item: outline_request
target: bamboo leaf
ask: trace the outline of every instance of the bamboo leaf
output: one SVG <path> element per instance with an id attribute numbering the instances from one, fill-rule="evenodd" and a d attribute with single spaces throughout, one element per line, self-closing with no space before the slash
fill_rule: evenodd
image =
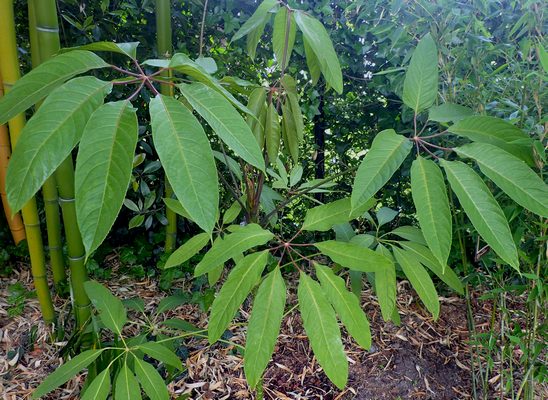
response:
<path id="1" fill-rule="evenodd" d="M 154 342 L 147 342 L 137 346 L 137 348 L 145 353 L 151 357 L 167 365 L 173 366 L 179 370 L 183 370 L 183 367 L 181 361 L 177 355 L 172 351 L 166 347 L 161 344 Z"/>
<path id="2" fill-rule="evenodd" d="M 204 232 L 194 236 L 183 244 L 174 252 L 170 256 L 167 260 L 164 266 L 164 270 L 178 266 L 182 264 L 198 253 L 202 248 L 206 246 L 210 238 L 209 234 Z"/>
<path id="3" fill-rule="evenodd" d="M 299 10 L 295 10 L 295 20 L 304 37 L 305 41 L 316 57 L 314 62 L 318 61 L 320 66 L 321 71 L 327 83 L 339 94 L 343 92 L 343 85 L 342 74 L 339 62 L 331 40 L 328 33 L 322 23 L 304 12 Z"/>
<path id="4" fill-rule="evenodd" d="M 423 110 L 429 108 L 436 100 L 438 89 L 438 53 L 436 45 L 429 32 L 419 42 L 413 53 L 409 66 L 406 72 L 403 88 L 403 102 L 417 114 Z"/>
<path id="5" fill-rule="evenodd" d="M 170 397 L 163 379 L 154 367 L 146 362 L 134 356 L 135 364 L 135 373 L 144 391 L 151 400 L 169 400 Z"/>
<path id="6" fill-rule="evenodd" d="M 445 265 L 448 259 L 452 243 L 452 217 L 444 179 L 442 173 L 437 164 L 432 161 L 423 158 L 419 156 L 413 163 L 411 169 L 411 187 L 413 199 L 417 213 L 417 217 L 429 247 L 442 266 Z"/>
<path id="7" fill-rule="evenodd" d="M 56 369 L 53 373 L 46 377 L 44 381 L 39 385 L 33 393 L 33 399 L 37 399 L 45 395 L 66 382 L 92 363 L 96 359 L 97 359 L 104 349 L 93 349 L 84 351 Z"/>
<path id="8" fill-rule="evenodd" d="M 398 263 L 425 306 L 432 314 L 435 321 L 439 316 L 439 311 L 440 307 L 437 293 L 433 283 L 429 275 L 419 262 L 413 257 L 413 253 L 410 253 L 393 246 L 393 253 Z"/>
<path id="9" fill-rule="evenodd" d="M 86 389 L 84 394 L 81 398 L 81 400 L 106 400 L 110 392 L 110 387 L 111 383 L 110 376 L 110 372 L 108 368 L 102 371 L 99 375 L 95 377 L 91 383 Z"/>
<path id="10" fill-rule="evenodd" d="M 350 242 L 342 242 L 332 240 L 316 243 L 315 247 L 330 258 L 335 262 L 349 269 L 364 272 L 376 272 L 380 269 L 393 267 L 393 262 L 387 257 L 372 250 Z"/>
<path id="11" fill-rule="evenodd" d="M 303 321 L 303 325 L 308 336 L 314 354 L 329 379 L 341 390 L 345 387 L 348 377 L 348 364 L 341 339 L 341 336 L 334 310 L 327 300 L 322 289 L 319 284 L 303 272 L 301 272 L 298 289 L 298 293 L 299 307 Z"/>
<path id="12" fill-rule="evenodd" d="M 375 205 L 376 200 L 372 198 L 363 204 L 353 212 L 351 214 L 351 203 L 350 198 L 346 198 L 309 209 L 306 214 L 302 229 L 310 231 L 327 231 L 337 224 L 343 223 L 362 215 L 366 211 Z"/>
<path id="13" fill-rule="evenodd" d="M 268 274 L 258 289 L 249 321 L 246 342 L 244 361 L 244 370 L 248 383 L 251 388 L 255 388 L 271 357 L 280 329 L 286 298 L 286 287 L 279 268 L 275 268 L 272 272 Z"/>
<path id="14" fill-rule="evenodd" d="M 230 41 L 233 42 L 243 37 L 248 34 L 253 30 L 261 25 L 264 21 L 271 9 L 278 5 L 278 0 L 264 0 L 255 11 L 252 15 L 240 28 L 236 33 Z"/>
<path id="15" fill-rule="evenodd" d="M 78 143 L 82 135 L 83 129 L 93 112 L 102 104 L 104 97 L 111 87 L 110 83 L 101 81 L 93 77 L 82 77 L 73 79 L 55 90 L 44 102 L 35 115 L 31 118 L 22 131 L 11 158 L 6 178 L 8 200 L 13 212 L 19 211 L 67 157 Z"/>
<path id="16" fill-rule="evenodd" d="M 518 204 L 531 211 L 541 216 L 548 217 L 548 185 L 530 168 L 520 159 L 505 151 L 495 146 L 485 143 L 474 143 L 455 148 L 455 151 L 462 157 L 470 158 L 475 160 L 479 166 L 481 171 Z"/>
<path id="17" fill-rule="evenodd" d="M 329 301 L 332 305 L 350 334 L 362 348 L 367 349 L 371 348 L 371 335 L 369 323 L 364 312 L 361 307 L 357 297 L 351 293 L 346 289 L 344 280 L 334 274 L 331 268 L 315 263 L 316 272 L 321 284 L 321 287 Z"/>
<path id="18" fill-rule="evenodd" d="M 264 172 L 265 169 L 264 160 L 261 151 L 249 127 L 241 116 L 224 97 L 207 86 L 201 83 L 195 83 L 190 85 L 180 85 L 181 92 L 197 112 L 205 119 L 215 132 L 233 151 L 247 162 Z"/>
<path id="19" fill-rule="evenodd" d="M 230 273 L 226 281 L 212 304 L 210 318 L 208 328 L 208 339 L 211 344 L 215 343 L 222 335 L 234 317 L 240 306 L 258 282 L 267 262 L 269 253 L 267 250 L 261 252 L 250 254 L 237 263 L 235 267 Z"/>
<path id="20" fill-rule="evenodd" d="M 208 272 L 230 259 L 238 256 L 250 248 L 264 244 L 273 238 L 274 235 L 270 232 L 263 229 L 257 224 L 249 224 L 224 237 L 223 240 L 213 244 L 212 248 L 208 251 L 200 263 L 195 268 L 194 276 L 199 276 Z"/>
<path id="21" fill-rule="evenodd" d="M 411 141 L 404 137 L 395 133 L 395 130 L 385 130 L 376 135 L 369 151 L 360 165 L 355 177 L 351 199 L 352 208 L 356 209 L 375 195 L 379 189 L 385 185 L 402 163 L 409 153 L 412 147 Z"/>
<path id="22" fill-rule="evenodd" d="M 296 34 L 296 25 L 292 11 L 290 13 L 288 22 L 288 7 L 282 7 L 276 14 L 274 19 L 272 43 L 276 59 L 281 69 L 284 69 L 288 64 L 294 46 Z M 284 52 L 286 49 L 285 60 L 284 57 Z M 281 63 L 285 61 L 285 65 Z M 285 40 L 287 35 L 287 41 Z"/>
<path id="23" fill-rule="evenodd" d="M 483 181 L 472 169 L 462 162 L 456 161 L 448 161 L 442 160 L 441 165 L 445 170 L 448 180 L 460 203 L 475 228 L 482 237 L 501 258 L 517 270 L 519 270 L 519 264 L 517 250 L 506 218 L 501 208 Z"/>
<path id="24" fill-rule="evenodd" d="M 84 130 L 78 153 L 75 175 L 76 207 L 77 219 L 85 249 L 88 256 L 102 243 L 110 230 L 122 206 L 127 188 L 130 182 L 134 153 L 138 136 L 138 125 L 136 111 L 127 100 L 102 105 L 91 116 Z"/>
<path id="25" fill-rule="evenodd" d="M 109 290 L 99 283 L 90 280 L 83 283 L 86 292 L 95 308 L 99 311 L 99 315 L 104 325 L 113 332 L 120 335 L 123 327 L 127 320 L 127 316 L 125 308 L 121 300 L 111 294 Z"/>
<path id="26" fill-rule="evenodd" d="M 141 393 L 139 383 L 135 377 L 134 373 L 130 370 L 126 362 L 125 362 L 119 372 L 116 381 L 115 389 L 115 393 L 114 400 L 142 400 Z"/>
<path id="27" fill-rule="evenodd" d="M 167 176 L 177 198 L 193 220 L 206 232 L 211 232 L 217 219 L 218 207 L 218 187 L 216 166 L 211 150 L 209 142 L 202 127 L 189 110 L 178 101 L 168 96 L 159 95 L 150 101 L 150 111 L 153 137 L 155 146 Z"/>
<path id="28" fill-rule="evenodd" d="M 92 52 L 79 50 L 57 56 L 44 62 L 17 81 L 13 88 L 0 99 L 0 125 L 2 125 L 14 117 L 32 106 L 60 86 L 66 81 L 75 76 L 93 69 L 108 67 L 108 64 Z M 62 114 L 57 114 L 56 118 L 67 113 L 63 112 Z"/>

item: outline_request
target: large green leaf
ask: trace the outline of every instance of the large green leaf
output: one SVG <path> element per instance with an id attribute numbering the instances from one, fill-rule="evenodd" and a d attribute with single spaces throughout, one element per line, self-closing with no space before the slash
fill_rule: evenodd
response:
<path id="1" fill-rule="evenodd" d="M 303 321 L 303 325 L 307 334 L 313 351 L 319 363 L 330 380 L 341 390 L 345 387 L 348 377 L 348 364 L 341 339 L 341 334 L 337 322 L 335 313 L 324 294 L 323 290 L 317 282 L 301 271 L 298 289 L 298 293 L 299 307 Z"/>
<path id="2" fill-rule="evenodd" d="M 248 18 L 245 22 L 236 33 L 230 41 L 235 41 L 243 37 L 248 34 L 263 23 L 270 10 L 276 6 L 277 6 L 278 2 L 277 0 L 264 0 L 259 6 L 249 19 Z"/>
<path id="3" fill-rule="evenodd" d="M 237 263 L 235 267 L 230 273 L 226 281 L 212 304 L 210 318 L 208 326 L 208 338 L 210 343 L 216 342 L 222 335 L 238 310 L 238 309 L 254 287 L 256 286 L 265 267 L 268 259 L 269 252 L 266 250 L 261 252 L 250 254 Z"/>
<path id="4" fill-rule="evenodd" d="M 170 256 L 164 265 L 164 269 L 172 268 L 180 265 L 191 258 L 196 254 L 209 242 L 210 238 L 209 234 L 204 232 L 194 236 L 183 244 L 173 253 Z"/>
<path id="5" fill-rule="evenodd" d="M 317 83 L 321 75 L 321 69 L 319 61 L 307 40 L 304 36 L 303 41 L 305 52 L 306 61 L 312 83 L 314 85 Z"/>
<path id="6" fill-rule="evenodd" d="M 122 54 L 127 56 L 133 59 L 136 59 L 136 50 L 140 42 L 114 43 L 116 42 L 101 41 L 79 46 L 68 48 L 64 48 L 60 50 L 60 53 L 65 53 L 78 50 L 99 51 L 112 52 Z"/>
<path id="7" fill-rule="evenodd" d="M 135 373 L 144 391 L 151 400 L 169 400 L 170 397 L 165 383 L 158 371 L 151 365 L 135 356 L 134 355 L 135 365 Z"/>
<path id="8" fill-rule="evenodd" d="M 409 253 L 394 246 L 393 247 L 393 253 L 398 263 L 425 306 L 432 314 L 435 320 L 439 317 L 440 306 L 438 296 L 434 285 L 428 273 L 417 260 L 413 257 L 413 253 Z"/>
<path id="9" fill-rule="evenodd" d="M 274 235 L 270 232 L 263 229 L 257 224 L 250 224 L 235 231 L 235 232 L 225 236 L 222 240 L 215 243 L 196 267 L 194 275 L 197 276 L 207 273 L 232 258 L 236 257 L 250 248 L 264 244 L 273 238 Z"/>
<path id="10" fill-rule="evenodd" d="M 371 148 L 360 165 L 355 177 L 351 199 L 352 209 L 357 209 L 376 194 L 388 181 L 400 166 L 409 153 L 412 147 L 412 142 L 403 136 L 396 134 L 394 130 L 390 129 L 378 133 L 374 139 Z"/>
<path id="11" fill-rule="evenodd" d="M 472 143 L 454 149 L 460 156 L 474 159 L 478 164 L 482 172 L 488 177 L 511 198 L 516 202 L 525 208 L 541 216 L 548 217 L 548 185 L 531 169 L 520 159 L 505 151 L 495 146 L 485 143 Z"/>
<path id="12" fill-rule="evenodd" d="M 84 351 L 56 369 L 48 376 L 45 379 L 36 389 L 33 393 L 33 399 L 39 398 L 65 383 L 89 365 L 100 356 L 104 349 L 93 349 Z"/>
<path id="13" fill-rule="evenodd" d="M 412 253 L 415 259 L 428 268 L 450 287 L 460 294 L 464 294 L 464 289 L 461 281 L 452 269 L 445 265 L 440 265 L 439 262 L 428 248 L 418 243 L 405 241 L 401 241 L 397 243 L 409 253 Z"/>
<path id="14" fill-rule="evenodd" d="M 503 260 L 507 262 L 516 269 L 519 269 L 519 264 L 517 250 L 506 218 L 501 208 L 483 181 L 472 169 L 462 162 L 441 160 L 441 165 L 445 169 L 448 180 L 460 203 L 475 228 L 478 232 L 489 245 Z"/>
<path id="15" fill-rule="evenodd" d="M 86 389 L 84 394 L 81 398 L 81 400 L 106 400 L 110 392 L 110 386 L 111 382 L 110 377 L 110 372 L 108 368 L 105 368 L 100 374 L 95 377 L 91 383 Z"/>
<path id="16" fill-rule="evenodd" d="M 114 400 L 142 400 L 139 384 L 134 374 L 125 362 L 119 372 L 116 380 L 115 393 Z"/>
<path id="17" fill-rule="evenodd" d="M 449 103 L 445 103 L 438 106 L 434 106 L 428 109 L 429 114 L 428 118 L 430 121 L 443 122 L 456 122 L 473 115 L 473 110 L 467 107 L 456 104 Z"/>
<path id="18" fill-rule="evenodd" d="M 308 210 L 306 214 L 302 229 L 310 231 L 329 231 L 334 225 L 346 222 L 359 216 L 375 205 L 376 201 L 374 198 L 369 199 L 358 208 L 351 213 L 351 203 L 350 198 L 343 198 Z"/>
<path id="19" fill-rule="evenodd" d="M 309 47 L 315 55 L 325 79 L 328 84 L 339 94 L 343 92 L 343 85 L 342 74 L 339 62 L 331 40 L 328 33 L 322 23 L 308 14 L 299 10 L 295 10 L 295 20 L 299 28 L 303 32 L 304 39 Z"/>
<path id="20" fill-rule="evenodd" d="M 295 41 L 296 33 L 296 25 L 292 11 L 288 17 L 288 7 L 282 7 L 277 13 L 274 19 L 272 43 L 277 62 L 280 68 L 284 68 L 288 65 Z M 285 61 L 285 65 L 281 63 Z M 284 51 L 285 53 L 285 60 L 284 58 Z"/>
<path id="21" fill-rule="evenodd" d="M 202 127 L 189 110 L 178 101 L 168 96 L 159 95 L 150 101 L 150 111 L 153 137 L 155 146 L 167 176 L 176 196 L 190 216 L 204 231 L 211 232 L 217 219 L 218 207 L 218 193 L 217 170 L 208 139 Z"/>
<path id="22" fill-rule="evenodd" d="M 487 116 L 474 116 L 459 121 L 448 128 L 448 131 L 476 142 L 488 143 L 498 147 L 520 158 L 532 166 L 533 163 L 532 152 L 531 148 L 532 140 L 522 130 L 508 122 L 498 118 Z"/>
<path id="23" fill-rule="evenodd" d="M 417 217 L 428 246 L 442 265 L 446 265 L 449 255 L 452 242 L 452 217 L 443 174 L 435 162 L 423 158 L 419 156 L 413 163 L 411 169 L 411 184 L 412 196 L 417 213 Z"/>
<path id="24" fill-rule="evenodd" d="M 272 272 L 268 274 L 259 287 L 257 294 L 253 303 L 253 307 L 248 325 L 244 361 L 244 370 L 248 383 L 251 388 L 255 388 L 271 357 L 280 329 L 286 298 L 286 287 L 279 268 L 275 268 Z"/>
<path id="25" fill-rule="evenodd" d="M 184 370 L 180 359 L 174 352 L 163 345 L 155 342 L 147 342 L 137 346 L 137 349 L 142 351 L 146 354 L 155 359 L 163 363 L 174 367 L 180 370 Z"/>
<path id="26" fill-rule="evenodd" d="M 208 123 L 219 137 L 238 155 L 249 163 L 263 171 L 265 168 L 264 161 L 261 150 L 248 125 L 242 117 L 224 97 L 204 84 L 200 83 L 194 83 L 189 85 L 180 85 L 181 92 L 193 107 Z"/>
<path id="27" fill-rule="evenodd" d="M 409 66 L 406 72 L 403 88 L 403 102 L 417 114 L 423 110 L 433 105 L 436 99 L 438 90 L 438 53 L 436 45 L 429 32 L 419 42 L 413 53 Z"/>
<path id="28" fill-rule="evenodd" d="M 99 315 L 104 325 L 113 332 L 120 335 L 123 327 L 127 320 L 126 310 L 121 300 L 116 297 L 106 288 L 100 284 L 94 281 L 85 281 L 84 286 L 85 290 L 95 308 L 99 311 Z"/>
<path id="29" fill-rule="evenodd" d="M 396 270 L 391 253 L 386 247 L 379 243 L 375 251 L 383 255 L 392 261 L 391 267 L 379 269 L 375 272 L 374 279 L 374 284 L 375 290 L 381 310 L 382 317 L 386 321 L 392 320 L 396 322 L 393 317 L 395 312 L 397 314 L 396 300 L 397 292 Z"/>
<path id="30" fill-rule="evenodd" d="M 102 242 L 108 233 L 121 209 L 130 180 L 135 149 L 138 137 L 138 125 L 136 111 L 129 101 L 125 100 L 102 105 L 94 112 L 86 125 L 79 147 L 75 173 L 76 209 L 78 224 L 88 257 Z"/>
<path id="31" fill-rule="evenodd" d="M 64 54 L 59 55 L 43 63 L 21 78 L 17 82 L 0 100 L 0 125 L 2 125 L 14 117 L 32 106 L 50 93 L 69 79 L 77 75 L 93 69 L 108 67 L 108 64 L 92 52 L 80 50 Z M 66 111 L 55 115 L 56 119 L 61 115 L 65 115 Z"/>
<path id="32" fill-rule="evenodd" d="M 346 289 L 344 280 L 334 274 L 331 268 L 316 263 L 315 266 L 317 276 L 321 283 L 321 287 L 325 294 L 349 332 L 359 345 L 365 349 L 371 348 L 371 335 L 369 323 L 364 312 L 361 307 L 357 297 L 351 293 Z"/>
<path id="33" fill-rule="evenodd" d="M 72 80 L 54 90 L 41 106 L 35 115 L 29 121 L 22 131 L 9 164 L 6 180 L 8 200 L 13 212 L 18 212 L 39 189 L 47 179 L 67 157 L 79 142 L 86 124 L 93 112 L 102 104 L 104 97 L 111 87 L 110 83 L 101 81 L 93 77 L 81 77 Z"/>
<path id="34" fill-rule="evenodd" d="M 380 269 L 387 268 L 393 268 L 393 262 L 387 257 L 372 250 L 353 243 L 330 240 L 314 244 L 320 251 L 329 257 L 335 262 L 349 269 L 364 272 L 376 272 Z"/>
<path id="35" fill-rule="evenodd" d="M 266 113 L 265 126 L 265 139 L 267 151 L 268 156 L 270 163 L 274 163 L 277 159 L 280 145 L 281 135 L 281 127 L 278 113 L 273 103 L 269 103 Z"/>

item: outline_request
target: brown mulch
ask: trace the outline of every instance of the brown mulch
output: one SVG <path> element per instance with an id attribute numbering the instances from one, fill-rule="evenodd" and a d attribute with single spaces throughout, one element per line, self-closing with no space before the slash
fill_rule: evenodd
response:
<path id="1" fill-rule="evenodd" d="M 465 399 L 471 397 L 470 360 L 464 298 L 458 297 L 441 297 L 440 319 L 435 322 L 416 300 L 416 296 L 405 281 L 399 283 L 398 306 L 402 323 L 399 327 L 383 321 L 374 296 L 368 290 L 363 293 L 362 303 L 370 321 L 374 346 L 368 351 L 361 349 L 347 335 L 343 335 L 350 365 L 349 381 L 346 390 L 340 391 L 329 382 L 314 357 L 304 334 L 298 313 L 290 313 L 283 322 L 280 336 L 271 362 L 265 374 L 263 392 L 265 399 L 380 399 Z M 0 394 L 3 400 L 29 399 L 34 388 L 61 363 L 57 353 L 67 342 L 50 343 L 48 329 L 41 320 L 38 303 L 35 299 L 27 300 L 23 315 L 8 318 L 7 287 L 18 280 L 31 289 L 31 280 L 26 270 L 8 279 L 0 280 Z M 241 352 L 238 346 L 245 344 L 245 325 L 238 323 L 246 320 L 249 307 L 245 304 L 230 331 L 232 336 L 226 341 L 210 346 L 205 338 L 193 337 L 184 342 L 186 372 L 168 386 L 174 400 L 186 393 L 190 399 L 256 399 L 256 394 L 250 391 L 245 381 Z M 148 310 L 152 311 L 163 296 L 155 281 L 136 282 L 124 276 L 119 276 L 105 283 L 119 298 L 142 297 Z M 207 327 L 207 315 L 194 305 L 184 305 L 166 314 L 165 318 L 182 318 L 200 327 Z M 85 377 L 79 376 L 49 395 L 46 399 L 77 399 L 80 387 Z M 65 299 L 55 298 L 55 305 L 58 310 L 66 310 L 68 303 Z M 288 303 L 294 302 L 294 289 Z M 179 282 L 176 286 L 181 287 L 185 282 Z"/>

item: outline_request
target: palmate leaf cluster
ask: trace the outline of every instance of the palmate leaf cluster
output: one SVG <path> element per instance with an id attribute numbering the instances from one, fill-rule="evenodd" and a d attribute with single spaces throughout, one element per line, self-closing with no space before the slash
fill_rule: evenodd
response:
<path id="1" fill-rule="evenodd" d="M 400 321 L 396 303 L 397 272 L 403 273 L 434 320 L 440 316 L 440 304 L 431 273 L 458 293 L 463 293 L 462 282 L 448 264 L 453 238 L 453 213 L 463 211 L 479 235 L 502 262 L 519 270 L 518 247 L 504 212 L 492 192 L 493 184 L 517 204 L 533 213 L 548 218 L 548 186 L 535 172 L 530 136 L 508 122 L 493 117 L 473 115 L 471 110 L 455 104 L 438 104 L 438 55 L 435 41 L 429 34 L 422 38 L 412 56 L 405 75 L 402 100 L 415 116 L 428 113 L 428 121 L 445 125 L 444 135 L 453 136 L 460 145 L 450 148 L 438 146 L 431 152 L 417 128 L 409 138 L 390 128 L 378 133 L 356 173 L 350 196 L 308 210 L 299 231 L 318 232 L 336 231 L 336 239 L 309 244 L 334 263 L 331 267 L 311 260 L 303 267 L 301 259 L 283 264 L 283 255 L 277 258 L 274 251 L 287 245 L 275 235 L 277 207 L 285 190 L 298 186 L 303 175 L 299 152 L 305 129 L 295 79 L 285 72 L 298 30 L 302 33 L 307 64 L 313 83 L 321 78 L 338 93 L 343 91 L 342 73 L 328 33 L 320 23 L 304 11 L 281 7 L 277 1 L 265 0 L 231 40 L 246 37 L 248 51 L 252 57 L 267 24 L 273 19 L 273 48 L 281 74 L 275 91 L 256 85 L 249 93 L 246 106 L 200 64 L 181 52 L 166 60 L 148 60 L 141 64 L 150 68 L 164 68 L 187 78 L 186 83 L 176 83 L 176 98 L 158 94 L 148 103 L 153 143 L 176 197 L 163 199 L 168 208 L 196 223 L 203 231 L 182 244 L 165 263 L 169 269 L 187 261 L 207 247 L 202 260 L 195 266 L 194 276 L 208 275 L 210 285 L 219 281 L 226 263 L 234 264 L 212 305 L 207 337 L 214 344 L 226 330 L 248 296 L 253 296 L 244 360 L 245 373 L 251 387 L 256 388 L 271 357 L 285 311 L 287 291 L 283 268 L 289 264 L 299 269 L 298 305 L 314 354 L 330 380 L 341 389 L 348 379 L 348 367 L 338 320 L 364 350 L 371 346 L 370 326 L 357 297 L 348 289 L 342 276 L 366 276 L 374 288 L 384 320 Z M 138 132 L 137 114 L 130 100 L 104 102 L 114 85 L 91 76 L 74 77 L 109 65 L 91 51 L 114 51 L 135 59 L 135 45 L 100 43 L 65 51 L 25 76 L 0 103 L 0 124 L 45 99 L 23 132 L 8 171 L 8 198 L 14 212 L 20 209 L 76 147 L 76 207 L 79 226 L 88 257 L 104 240 L 121 208 L 130 179 Z M 350 222 L 356 219 L 370 219 L 376 204 L 375 195 L 381 191 L 415 149 L 417 153 L 410 170 L 410 186 L 419 227 L 401 226 L 383 235 L 355 232 Z M 265 185 L 260 200 L 266 219 L 236 224 L 250 193 L 239 196 L 223 214 L 219 209 L 219 174 L 216 161 L 225 164 L 238 182 L 245 181 L 245 171 L 273 178 L 271 187 Z M 154 368 L 137 357 L 128 364 L 129 355 L 116 376 L 116 396 L 136 396 L 137 380 L 150 398 L 166 398 L 165 386 Z M 120 336 L 126 319 L 125 310 L 101 287 L 91 283 L 86 287 L 105 327 Z M 104 348 L 81 353 L 45 381 L 36 397 L 59 385 L 100 357 Z M 152 342 L 135 348 L 169 365 L 180 367 L 171 355 Z M 107 367 L 91 384 L 97 393 L 107 393 L 112 383 Z M 242 161 L 212 149 L 209 130 Z M 328 181 L 300 184 L 298 190 L 326 190 Z M 378 227 L 391 218 L 376 210 Z M 295 164 L 289 173 L 280 156 Z"/>

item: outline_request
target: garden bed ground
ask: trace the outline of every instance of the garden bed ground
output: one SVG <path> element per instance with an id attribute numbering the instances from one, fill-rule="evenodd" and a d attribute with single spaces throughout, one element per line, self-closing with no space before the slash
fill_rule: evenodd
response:
<path id="1" fill-rule="evenodd" d="M 459 297 L 441 297 L 441 318 L 435 322 L 422 308 L 405 282 L 400 282 L 398 304 L 402 322 L 400 327 L 382 321 L 375 299 L 370 292 L 364 292 L 363 303 L 371 324 L 373 345 L 370 351 L 363 351 L 350 339 L 344 340 L 350 363 L 350 376 L 347 389 L 341 392 L 331 385 L 314 359 L 302 328 L 298 314 L 292 313 L 284 320 L 280 337 L 264 380 L 264 398 L 270 399 L 467 399 L 471 395 L 469 337 L 466 325 L 465 301 Z M 58 352 L 65 343 L 49 343 L 48 331 L 41 320 L 37 301 L 33 299 L 26 300 L 23 315 L 8 318 L 7 287 L 18 280 L 31 288 L 30 275 L 24 269 L 19 275 L 0 281 L 0 391 L 3 400 L 28 399 L 36 386 L 60 364 Z M 188 356 L 185 361 L 187 371 L 169 385 L 174 400 L 187 392 L 190 399 L 252 399 L 257 397 L 249 391 L 244 378 L 242 359 L 236 345 L 218 344 L 211 346 L 203 338 L 193 338 L 185 342 Z M 152 309 L 164 295 L 157 289 L 154 281 L 135 282 L 126 277 L 118 276 L 105 284 L 120 298 L 139 296 L 144 299 L 148 309 Z M 206 326 L 207 316 L 195 305 L 183 305 L 168 314 L 166 318 L 183 318 L 201 327 Z M 73 379 L 47 399 L 77 399 L 83 377 Z M 230 341 L 240 345 L 244 343 L 245 327 L 241 324 L 234 324 Z M 477 309 L 478 323 L 489 318 L 488 312 Z M 67 308 L 67 301 L 56 297 L 55 304 L 59 310 Z M 245 305 L 240 314 L 241 322 L 246 319 Z M 492 387 L 496 391 L 496 379 Z"/>

